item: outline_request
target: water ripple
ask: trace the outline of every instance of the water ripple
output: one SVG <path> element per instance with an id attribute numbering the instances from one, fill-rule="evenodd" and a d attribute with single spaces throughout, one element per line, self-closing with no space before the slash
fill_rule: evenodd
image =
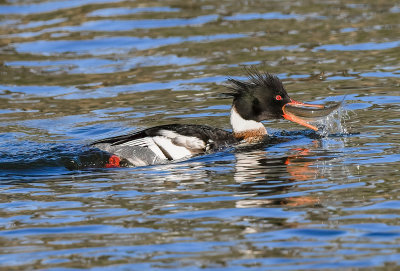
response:
<path id="1" fill-rule="evenodd" d="M 96 4 L 114 2 L 119 2 L 122 0 L 69 0 L 67 1 L 45 2 L 39 3 L 35 3 L 23 5 L 0 5 L 0 14 L 6 15 L 13 14 L 27 15 L 31 14 L 40 13 L 53 12 L 58 10 L 75 8 L 78 7 L 91 4 Z"/>
<path id="2" fill-rule="evenodd" d="M 164 1 L 56 0 L 10 1 L 0 4 L 0 193 L 0 262 L 4 270 L 118 269 L 169 270 L 248 270 L 395 269 L 399 263 L 399 152 L 400 101 L 398 93 L 400 68 L 397 50 L 400 46 L 397 28 L 399 6 L 390 1 L 352 3 L 292 1 L 222 1 Z M 173 123 L 200 124 L 230 130 L 229 115 L 232 101 L 225 96 L 227 79 L 247 80 L 243 66 L 256 65 L 259 69 L 278 75 L 292 99 L 319 104 L 345 100 L 342 112 L 321 123 L 321 132 L 316 132 L 283 119 L 263 121 L 271 137 L 259 144 L 234 146 L 174 163 L 134 168 L 103 168 L 111 156 L 88 145 L 94 140 L 133 132 L 153 126 Z"/>
<path id="3" fill-rule="evenodd" d="M 58 54 L 88 54 L 95 55 L 118 54 L 125 54 L 132 50 L 145 50 L 158 48 L 163 46 L 181 44 L 185 42 L 209 42 L 217 40 L 237 39 L 247 37 L 247 34 L 217 34 L 215 35 L 180 37 L 153 38 L 123 37 L 105 37 L 86 40 L 61 40 L 47 41 L 43 40 L 30 42 L 17 43 L 13 44 L 14 49 L 21 53 L 26 53 L 47 55 Z"/>
<path id="4" fill-rule="evenodd" d="M 322 45 L 317 47 L 312 50 L 314 51 L 324 50 L 329 51 L 362 51 L 379 50 L 383 50 L 392 49 L 398 47 L 400 47 L 400 41 L 390 41 L 388 42 L 372 42 L 353 44 L 346 45 L 340 44 L 332 44 Z"/>

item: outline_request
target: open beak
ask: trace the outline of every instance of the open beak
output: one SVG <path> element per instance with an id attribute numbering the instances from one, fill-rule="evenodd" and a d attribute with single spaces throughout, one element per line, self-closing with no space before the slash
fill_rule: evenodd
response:
<path id="1" fill-rule="evenodd" d="M 309 122 L 316 121 L 321 119 L 329 115 L 335 111 L 341 106 L 342 102 L 329 106 L 308 104 L 292 100 L 288 103 L 282 107 L 283 113 L 283 117 L 288 120 L 295 122 L 306 127 L 316 131 L 319 129 L 315 126 L 310 124 Z"/>

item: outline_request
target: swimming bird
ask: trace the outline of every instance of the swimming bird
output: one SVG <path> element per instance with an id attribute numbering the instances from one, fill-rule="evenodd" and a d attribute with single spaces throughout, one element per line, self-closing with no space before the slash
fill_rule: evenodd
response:
<path id="1" fill-rule="evenodd" d="M 317 130 L 309 121 L 317 110 L 322 110 L 319 115 L 327 115 L 333 111 L 323 109 L 324 106 L 301 103 L 290 98 L 285 89 L 281 80 L 275 75 L 252 68 L 247 70 L 248 80 L 228 79 L 228 95 L 233 98 L 232 106 L 230 112 L 230 122 L 233 132 L 204 125 L 186 124 L 174 124 L 157 126 L 132 133 L 103 139 L 94 142 L 90 145 L 110 154 L 109 160 L 106 167 L 132 166 L 142 166 L 163 163 L 180 160 L 197 155 L 216 151 L 226 147 L 242 143 L 251 144 L 263 141 L 268 135 L 267 131 L 262 122 L 263 120 L 278 119 L 284 118 L 312 129 Z M 296 116 L 297 111 L 301 111 L 301 116 Z"/>

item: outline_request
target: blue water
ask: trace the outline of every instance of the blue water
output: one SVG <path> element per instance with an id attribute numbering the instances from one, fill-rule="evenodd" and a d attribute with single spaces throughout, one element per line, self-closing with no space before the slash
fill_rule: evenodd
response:
<path id="1" fill-rule="evenodd" d="M 0 6 L 0 208 L 0 270 L 254 270 L 396 270 L 399 263 L 399 216 L 400 127 L 398 5 L 390 1 L 353 3 L 290 1 L 265 2 L 109 1 L 3 1 Z M 229 113 L 231 100 L 224 95 L 228 78 L 245 79 L 244 65 L 253 65 L 279 76 L 292 99 L 319 104 L 344 101 L 343 110 L 324 122 L 320 132 L 315 132 L 284 120 L 264 121 L 272 140 L 251 146 L 230 148 L 175 163 L 133 168 L 103 168 L 106 155 L 88 146 L 93 140 L 119 135 L 158 125 L 173 123 L 204 124 L 230 130 Z"/>
<path id="2" fill-rule="evenodd" d="M 245 37 L 247 35 L 238 33 L 239 34 L 223 34 L 199 36 L 181 37 L 152 38 L 146 37 L 141 38 L 135 37 L 120 37 L 116 36 L 110 37 L 101 37 L 90 40 L 81 40 L 77 41 L 73 40 L 59 40 L 45 41 L 41 40 L 37 41 L 20 43 L 13 45 L 17 52 L 22 53 L 29 53 L 46 55 L 59 54 L 66 54 L 71 53 L 72 55 L 79 54 L 103 55 L 122 54 L 127 54 L 131 50 L 147 50 L 169 45 L 180 44 L 187 42 L 204 42 L 216 40 L 233 39 Z"/>

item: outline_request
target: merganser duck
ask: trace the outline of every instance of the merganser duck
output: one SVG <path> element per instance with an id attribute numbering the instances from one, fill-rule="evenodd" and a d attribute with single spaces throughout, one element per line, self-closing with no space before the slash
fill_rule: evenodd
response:
<path id="1" fill-rule="evenodd" d="M 305 118 L 323 106 L 302 103 L 295 101 L 289 97 L 280 79 L 276 76 L 269 73 L 262 73 L 254 68 L 247 70 L 249 80 L 245 81 L 228 78 L 230 84 L 227 88 L 231 91 L 225 94 L 234 97 L 230 113 L 230 121 L 232 128 L 232 132 L 221 129 L 203 125 L 185 124 L 174 124 L 157 126 L 129 134 L 103 139 L 94 142 L 90 145 L 111 154 L 106 167 L 133 166 L 141 166 L 164 163 L 211 152 L 233 145 L 241 143 L 254 143 L 261 142 L 269 134 L 261 121 L 265 120 L 285 118 L 317 131 L 315 126 L 308 123 L 309 119 Z M 302 116 L 296 116 L 296 111 L 301 111 Z M 333 111 L 325 110 L 326 116 Z M 310 114 L 303 113 L 309 108 Z"/>

